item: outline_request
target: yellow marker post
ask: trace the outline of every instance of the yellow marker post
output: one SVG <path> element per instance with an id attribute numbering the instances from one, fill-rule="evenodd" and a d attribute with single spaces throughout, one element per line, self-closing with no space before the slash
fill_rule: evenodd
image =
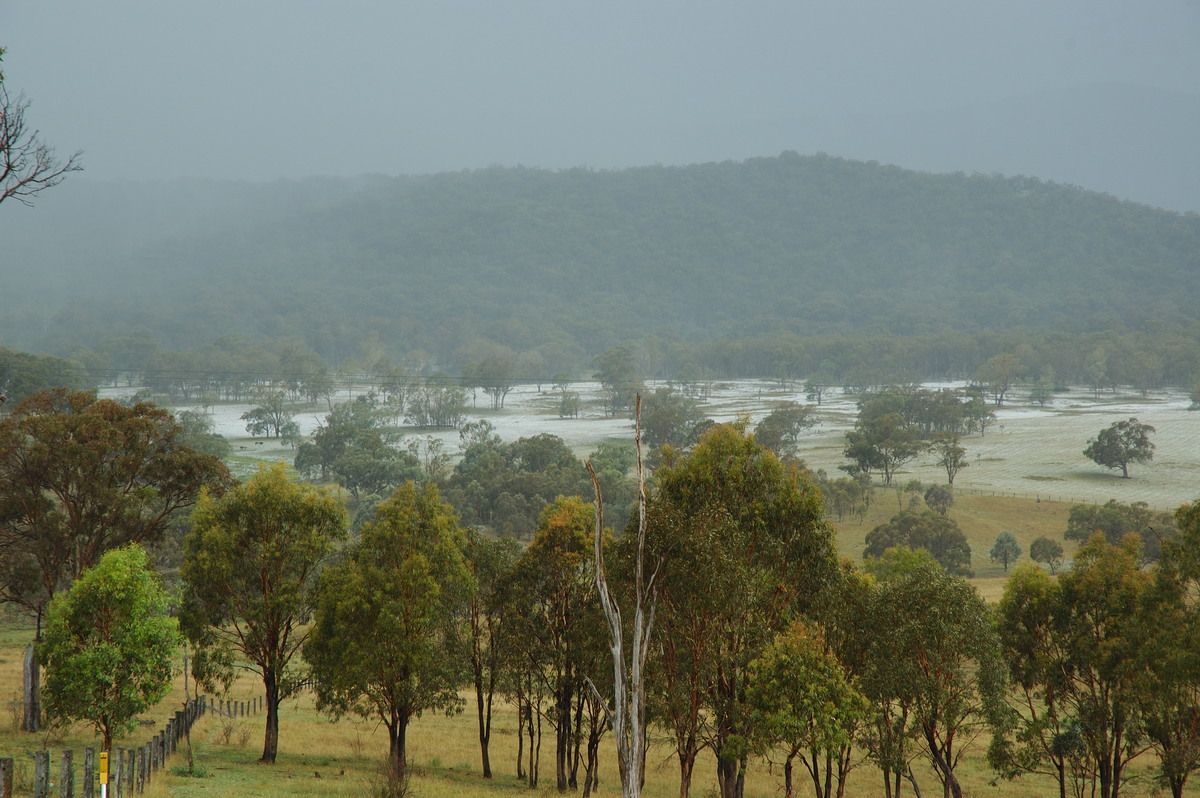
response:
<path id="1" fill-rule="evenodd" d="M 109 752 L 103 750 L 99 755 L 99 780 L 101 788 L 101 798 L 107 798 L 107 786 L 109 778 Z"/>

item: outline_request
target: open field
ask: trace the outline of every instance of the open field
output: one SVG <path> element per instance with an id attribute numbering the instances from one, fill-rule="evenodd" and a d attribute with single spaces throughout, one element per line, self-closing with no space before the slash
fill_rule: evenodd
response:
<path id="1" fill-rule="evenodd" d="M 286 701 L 281 711 L 280 752 L 275 765 L 259 765 L 263 728 L 262 715 L 229 722 L 210 714 L 196 723 L 192 735 L 196 765 L 208 774 L 200 779 L 171 774 L 169 769 L 186 767 L 186 755 L 182 746 L 145 794 L 150 798 L 197 798 L 228 795 L 315 798 L 370 795 L 378 780 L 378 768 L 387 751 L 387 731 L 370 722 L 346 719 L 334 724 L 315 712 L 311 692 Z M 515 778 L 515 716 L 502 708 L 494 726 L 491 751 L 495 778 L 489 782 L 480 776 L 474 717 L 469 712 L 453 717 L 430 713 L 415 721 L 409 731 L 409 756 L 414 768 L 413 795 L 423 798 L 451 798 L 456 796 L 555 795 L 552 731 L 543 742 L 539 788 L 531 790 Z M 53 751 L 53 779 L 57 779 L 57 752 L 72 747 L 79 769 L 83 747 L 99 742 L 81 726 L 51 735 L 25 735 L 14 731 L 9 712 L 0 721 L 0 755 L 18 759 L 18 796 L 30 796 L 31 758 L 25 754 L 43 747 Z M 1015 782 L 997 782 L 977 750 L 959 766 L 965 794 L 979 798 L 1034 798 L 1057 792 L 1051 781 L 1027 777 Z M 647 767 L 646 798 L 673 798 L 678 795 L 677 765 L 665 738 L 654 739 Z M 13 697 L 20 683 L 20 652 L 31 629 L 0 624 L 0 696 Z M 747 776 L 747 798 L 769 798 L 780 794 L 781 771 L 764 761 L 754 761 Z M 881 795 L 878 772 L 865 763 L 852 774 L 848 796 Z M 692 794 L 698 798 L 715 796 L 715 764 L 710 756 L 702 756 L 696 767 Z M 610 734 L 601 757 L 602 773 L 599 795 L 620 795 Z M 183 702 L 182 680 L 177 680 L 175 691 L 145 719 L 160 723 Z M 920 766 L 915 770 L 924 794 L 939 793 L 933 773 Z M 234 697 L 245 700 L 257 694 L 253 682 L 244 680 L 235 686 Z M 136 745 L 148 739 L 159 729 L 145 725 L 128 744 Z M 811 794 L 811 786 L 797 775 L 797 796 Z M 1151 795 L 1148 785 L 1136 785 L 1127 794 L 1134 796 Z"/>
<path id="2" fill-rule="evenodd" d="M 1170 510 L 1200 494 L 1200 412 L 1189 412 L 1187 395 L 1179 391 L 1157 391 L 1144 398 L 1137 394 L 1102 394 L 1097 399 L 1087 390 L 1060 393 L 1044 408 L 1028 404 L 1022 390 L 995 411 L 997 417 L 985 434 L 963 437 L 970 465 L 959 474 L 954 485 L 960 493 L 1016 496 L 1070 503 L 1102 503 L 1113 497 L 1124 502 L 1143 501 L 1155 509 Z M 533 385 L 516 386 L 501 411 L 491 411 L 485 396 L 467 417 L 487 419 L 505 441 L 547 432 L 558 436 L 583 456 L 599 442 L 608 439 L 633 441 L 633 424 L 628 418 L 605 418 L 598 404 L 599 385 L 584 382 L 571 385 L 585 401 L 585 412 L 573 420 L 557 417 L 558 396 L 545 386 L 540 394 Z M 1094 464 L 1081 453 L 1089 440 L 1109 424 L 1133 416 L 1156 427 L 1154 461 L 1147 466 L 1134 465 L 1127 480 Z M 754 424 L 781 401 L 807 402 L 798 386 L 780 388 L 777 382 L 755 380 L 717 383 L 701 409 L 716 421 L 730 421 L 746 414 Z M 834 391 L 819 407 L 820 425 L 803 435 L 800 453 L 810 467 L 834 474 L 843 463 L 844 435 L 856 418 L 856 396 Z M 256 460 L 292 460 L 294 451 L 273 441 L 248 438 L 239 416 L 253 405 L 219 405 L 211 409 L 216 430 L 233 442 L 237 465 L 248 474 Z M 945 482 L 945 473 L 926 456 L 906 465 L 897 476 L 900 481 Z M 312 431 L 328 410 L 308 407 L 295 417 L 303 432 Z M 444 440 L 448 452 L 458 452 L 458 434 L 453 431 L 418 432 Z"/>

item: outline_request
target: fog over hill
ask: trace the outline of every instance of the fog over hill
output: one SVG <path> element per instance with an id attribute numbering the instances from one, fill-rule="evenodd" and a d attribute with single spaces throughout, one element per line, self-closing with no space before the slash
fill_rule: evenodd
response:
<path id="1" fill-rule="evenodd" d="M 65 355 L 107 337 L 145 333 L 171 349 L 189 349 L 231 334 L 295 339 L 336 363 L 374 337 L 395 350 L 420 348 L 449 363 L 455 351 L 486 340 L 521 352 L 553 343 L 584 355 L 632 337 L 654 335 L 694 342 L 776 335 L 914 335 L 1022 328 L 1075 331 L 1121 326 L 1136 330 L 1197 322 L 1198 310 L 1188 298 L 1200 294 L 1200 215 L 1183 215 L 1033 178 L 923 173 L 875 163 L 790 153 L 745 161 L 611 171 L 499 169 L 399 178 L 315 179 L 258 184 L 197 181 L 149 184 L 73 181 L 48 198 L 24 227 L 6 220 L 5 294 L 0 299 L 0 337 L 7 345 Z"/>

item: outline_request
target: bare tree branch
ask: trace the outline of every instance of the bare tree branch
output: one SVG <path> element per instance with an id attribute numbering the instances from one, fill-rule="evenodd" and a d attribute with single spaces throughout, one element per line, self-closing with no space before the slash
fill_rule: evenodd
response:
<path id="1" fill-rule="evenodd" d="M 0 203 L 11 198 L 31 207 L 33 197 L 43 190 L 59 184 L 68 173 L 81 170 L 81 152 L 75 152 L 63 162 L 59 161 L 53 148 L 41 140 L 39 131 L 27 128 L 25 113 L 30 103 L 24 94 L 12 99 L 0 81 Z"/>

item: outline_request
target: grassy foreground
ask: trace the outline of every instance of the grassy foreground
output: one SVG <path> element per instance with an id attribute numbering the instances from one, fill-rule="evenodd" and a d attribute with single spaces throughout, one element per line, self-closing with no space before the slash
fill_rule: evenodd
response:
<path id="1" fill-rule="evenodd" d="M 173 775 L 169 770 L 187 766 L 183 745 L 145 794 L 151 798 L 170 796 L 260 795 L 305 797 L 371 795 L 380 782 L 378 771 L 388 748 L 386 730 L 374 723 L 348 719 L 333 724 L 315 711 L 312 692 L 286 700 L 281 712 L 279 757 L 274 765 L 259 765 L 263 736 L 263 715 L 232 721 L 209 714 L 195 725 L 192 737 L 196 766 L 207 774 L 201 778 Z M 474 715 L 469 712 L 453 717 L 428 714 L 414 722 L 409 733 L 409 757 L 414 769 L 411 794 L 425 798 L 530 794 L 554 795 L 553 732 L 547 727 L 542 748 L 540 786 L 532 791 L 516 778 L 515 714 L 501 706 L 493 731 L 491 754 L 495 779 L 482 779 Z M 1012 531 L 1027 554 L 1029 542 L 1042 534 L 1060 540 L 1070 505 L 1020 499 L 962 495 L 951 511 L 971 542 L 977 588 L 992 602 L 1000 596 L 1005 577 L 1002 567 L 989 562 L 987 554 L 998 531 Z M 58 752 L 65 748 L 75 749 L 76 767 L 81 769 L 83 747 L 98 745 L 98 738 L 82 725 L 32 736 L 18 732 L 21 655 L 34 630 L 28 625 L 0 614 L 0 756 L 17 759 L 17 795 L 32 795 L 32 759 L 26 753 L 45 748 L 52 751 L 52 772 L 57 780 Z M 997 781 L 983 759 L 984 741 L 977 744 L 958 769 L 966 795 L 1011 798 L 1057 795 L 1052 780 L 1028 776 L 1014 782 Z M 838 525 L 841 555 L 859 560 L 867 531 L 889 518 L 908 497 L 880 490 L 863 522 L 848 518 Z M 667 740 L 660 735 L 651 744 L 645 793 L 650 798 L 673 798 L 679 794 L 677 765 Z M 123 745 L 139 745 L 149 739 L 184 701 L 183 680 L 179 678 L 172 693 L 144 719 L 144 725 Z M 745 795 L 760 798 L 781 795 L 781 768 L 762 760 L 751 763 Z M 878 772 L 865 762 L 852 774 L 848 794 L 854 797 L 882 795 Z M 716 795 L 715 764 L 709 755 L 697 763 L 692 792 L 698 798 Z M 611 736 L 603 751 L 600 795 L 620 795 Z M 1154 786 L 1149 777 L 1152 761 L 1148 754 L 1137 761 L 1134 771 L 1144 776 L 1122 793 L 1131 796 L 1152 795 Z M 919 763 L 916 772 L 924 796 L 942 793 L 932 771 Z M 261 693 L 261 685 L 244 678 L 229 697 L 243 701 Z M 797 763 L 797 796 L 812 795 L 812 786 Z M 1075 545 L 1066 543 L 1068 559 Z"/>

